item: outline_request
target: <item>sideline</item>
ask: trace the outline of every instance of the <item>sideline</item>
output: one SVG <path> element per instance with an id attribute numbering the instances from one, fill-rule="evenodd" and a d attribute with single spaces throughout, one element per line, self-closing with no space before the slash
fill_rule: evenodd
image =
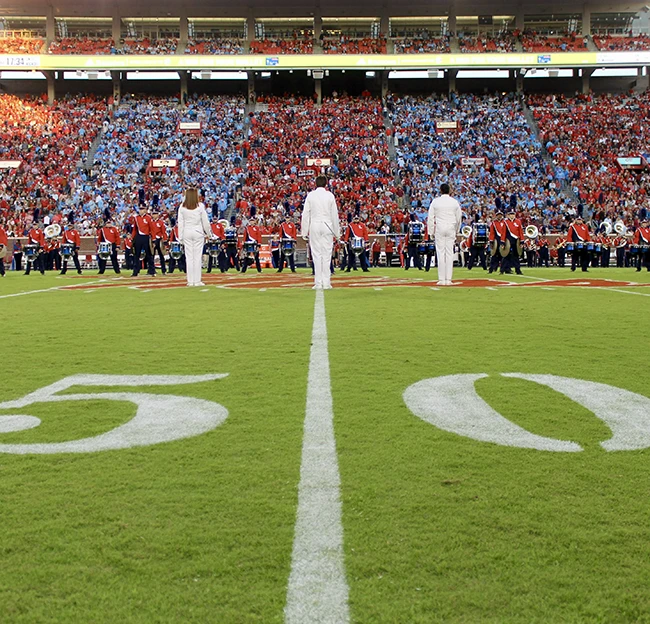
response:
<path id="1" fill-rule="evenodd" d="M 340 481 L 333 423 L 333 413 L 324 294 L 320 289 L 316 293 L 309 370 L 297 514 L 284 620 L 289 624 L 327 623 L 346 624 L 350 619 L 348 603 L 348 587 L 345 574 L 340 494 Z"/>
<path id="2" fill-rule="evenodd" d="M 650 293 L 632 291 L 622 290 L 617 288 L 601 287 L 597 287 L 599 290 L 619 292 L 620 293 L 635 295 L 650 297 Z"/>

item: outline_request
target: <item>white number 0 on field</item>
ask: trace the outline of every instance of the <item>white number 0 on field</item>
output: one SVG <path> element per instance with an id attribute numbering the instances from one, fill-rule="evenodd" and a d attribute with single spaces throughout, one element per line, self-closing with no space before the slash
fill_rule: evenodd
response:
<path id="1" fill-rule="evenodd" d="M 56 443 L 12 444 L 0 444 L 0 452 L 18 454 L 84 453 L 151 445 L 200 435 L 215 428 L 225 421 L 228 415 L 226 408 L 215 402 L 183 396 L 122 392 L 72 394 L 56 394 L 74 386 L 107 386 L 120 387 L 143 386 L 164 386 L 199 383 L 224 378 L 228 374 L 211 374 L 196 376 L 166 376 L 76 375 L 67 377 L 17 400 L 0 403 L 0 409 L 17 409 L 36 403 L 97 400 L 133 402 L 137 407 L 136 415 L 127 422 L 108 432 L 92 437 Z M 0 433 L 20 431 L 38 426 L 42 422 L 36 417 L 16 414 L 7 416 L 0 416 Z"/>
<path id="2" fill-rule="evenodd" d="M 476 440 L 508 446 L 558 452 L 575 452 L 584 450 L 579 444 L 533 434 L 513 423 L 494 410 L 477 394 L 474 384 L 478 379 L 485 378 L 487 374 L 460 374 L 422 380 L 407 388 L 403 396 L 406 405 L 416 416 L 443 430 Z M 583 406 L 608 425 L 614 435 L 608 440 L 600 443 L 606 451 L 636 450 L 650 447 L 650 398 L 605 384 L 551 375 L 533 375 L 517 373 L 509 373 L 502 376 L 522 379 L 544 385 L 564 395 Z"/>

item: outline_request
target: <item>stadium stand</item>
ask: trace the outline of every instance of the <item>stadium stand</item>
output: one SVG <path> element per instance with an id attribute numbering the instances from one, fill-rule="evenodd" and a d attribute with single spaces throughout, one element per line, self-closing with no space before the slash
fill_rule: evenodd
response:
<path id="1" fill-rule="evenodd" d="M 118 53 L 125 54 L 174 54 L 179 41 L 174 38 L 165 38 L 151 39 L 147 37 L 142 38 L 125 40 L 121 49 L 118 49 Z"/>
<path id="2" fill-rule="evenodd" d="M 0 37 L 0 54 L 37 54 L 41 53 L 45 43 L 44 39 L 37 38 L 15 37 Z"/>
<path id="3" fill-rule="evenodd" d="M 387 50 L 386 39 L 381 37 L 366 37 L 354 38 L 342 35 L 341 37 L 324 37 L 322 40 L 322 48 L 324 53 L 329 54 L 385 54 Z"/>
<path id="4" fill-rule="evenodd" d="M 223 38 L 205 38 L 201 39 L 189 39 L 186 45 L 184 53 L 189 54 L 238 55 L 244 53 L 244 43 L 241 39 Z"/>
<path id="5" fill-rule="evenodd" d="M 612 36 L 604 36 L 594 35 L 593 40 L 598 49 L 604 51 L 645 51 L 650 50 L 650 36 L 646 35 Z"/>
<path id="6" fill-rule="evenodd" d="M 514 35 L 507 33 L 499 35 L 492 35 L 460 36 L 458 41 L 461 52 L 468 53 L 479 53 L 510 52 L 516 51 L 516 39 Z"/>
<path id="7" fill-rule="evenodd" d="M 563 36 L 552 36 L 539 34 L 533 31 L 525 31 L 521 36 L 522 46 L 525 52 L 562 52 L 583 51 L 587 49 L 586 39 L 573 33 Z"/>
<path id="8" fill-rule="evenodd" d="M 429 37 L 424 34 L 420 36 L 412 37 L 393 38 L 394 52 L 398 54 L 440 53 L 450 53 L 449 37 Z"/>
<path id="9" fill-rule="evenodd" d="M 454 97 L 450 100 L 433 97 L 404 97 L 394 99 L 392 116 L 395 129 L 398 173 L 412 209 L 421 214 L 426 211 L 441 182 L 448 181 L 470 221 L 476 216 L 484 216 L 497 205 L 507 206 L 513 201 L 529 222 L 537 223 L 551 230 L 560 230 L 567 205 L 566 198 L 562 196 L 552 168 L 543 158 L 542 147 L 529 126 L 518 98 L 513 95 L 499 96 L 484 96 L 464 95 Z M 437 122 L 458 123 L 457 129 L 440 130 Z M 464 164 L 464 158 L 477 159 L 468 164 Z"/>
<path id="10" fill-rule="evenodd" d="M 313 38 L 303 38 L 297 35 L 291 38 L 269 38 L 252 41 L 250 45 L 250 54 L 312 54 L 314 50 Z"/>
<path id="11" fill-rule="evenodd" d="M 568 97 L 560 96 L 530 96 L 528 102 L 540 129 L 540 135 L 557 168 L 563 171 L 571 186 L 573 195 L 591 211 L 603 213 L 611 217 L 621 213 L 631 220 L 647 201 L 647 184 L 650 180 L 648 175 L 622 169 L 617 165 L 616 158 L 644 154 L 647 149 L 646 127 L 650 109 L 650 100 L 647 94 L 634 94 Z M 602 120 L 616 120 L 605 124 Z"/>
<path id="12" fill-rule="evenodd" d="M 20 160 L 23 164 L 17 169 L 3 169 L 0 173 L 0 211 L 4 217 L 12 220 L 18 229 L 50 212 L 59 219 L 61 212 L 75 194 L 73 175 L 80 162 L 84 159 L 93 140 L 99 131 L 107 110 L 106 103 L 91 96 L 72 97 L 60 100 L 50 107 L 40 99 L 24 98 L 3 94 L 0 98 L 0 160 Z"/>
<path id="13" fill-rule="evenodd" d="M 48 50 L 49 54 L 75 54 L 94 55 L 113 54 L 117 53 L 113 39 L 105 39 L 89 37 L 67 37 L 51 43 Z"/>
<path id="14" fill-rule="evenodd" d="M 310 157 L 332 159 L 330 187 L 337 196 L 342 219 L 348 213 L 360 212 L 366 218 L 369 229 L 377 231 L 385 215 L 389 215 L 397 209 L 397 193 L 392 164 L 389 158 L 381 102 L 373 98 L 340 98 L 325 99 L 322 106 L 316 107 L 310 98 L 275 98 L 269 103 L 267 111 L 252 115 L 247 177 L 239 207 L 240 214 L 245 214 L 250 206 L 255 206 L 260 219 L 267 229 L 273 227 L 281 213 L 301 209 L 304 196 L 310 186 L 312 171 L 305 166 L 304 159 Z"/>

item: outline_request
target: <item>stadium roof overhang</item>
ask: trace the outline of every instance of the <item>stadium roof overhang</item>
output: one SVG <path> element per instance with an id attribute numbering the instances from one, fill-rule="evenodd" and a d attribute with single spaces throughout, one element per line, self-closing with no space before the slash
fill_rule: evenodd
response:
<path id="1" fill-rule="evenodd" d="M 120 16 L 139 17 L 188 16 L 192 17 L 211 16 L 308 16 L 318 14 L 325 16 L 376 16 L 386 12 L 392 16 L 423 16 L 448 15 L 453 3 L 456 15 L 514 15 L 522 9 L 525 14 L 550 15 L 582 14 L 585 4 L 591 12 L 638 12 L 646 6 L 646 2 L 604 0 L 587 2 L 572 0 L 564 1 L 552 0 L 543 2 L 528 0 L 411 0 L 407 3 L 397 0 L 356 0 L 352 3 L 347 0 L 249 0 L 243 5 L 227 0 L 160 0 L 156 3 L 145 0 L 5 0 L 0 7 L 0 16 L 49 15 L 51 10 L 55 17 L 90 16 L 105 17 Z"/>

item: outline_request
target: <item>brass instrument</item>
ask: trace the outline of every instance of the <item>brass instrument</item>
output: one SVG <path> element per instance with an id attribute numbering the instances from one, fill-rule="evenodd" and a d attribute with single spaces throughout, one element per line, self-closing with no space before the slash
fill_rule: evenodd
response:
<path id="1" fill-rule="evenodd" d="M 472 229 L 470 226 L 466 225 L 461 230 L 461 234 L 465 239 L 469 238 L 472 233 Z"/>
<path id="2" fill-rule="evenodd" d="M 621 236 L 626 236 L 627 232 L 627 228 L 622 220 L 620 220 L 615 223 L 614 227 L 614 231 Z"/>
<path id="3" fill-rule="evenodd" d="M 45 237 L 48 239 L 51 239 L 59 236 L 61 232 L 61 226 L 58 224 L 49 224 L 44 230 Z"/>
<path id="4" fill-rule="evenodd" d="M 611 233 L 613 228 L 612 227 L 610 223 L 606 222 L 602 225 L 603 233 L 607 236 L 609 236 Z"/>
<path id="5" fill-rule="evenodd" d="M 539 232 L 538 228 L 534 225 L 528 225 L 525 229 L 525 236 L 530 239 L 534 240 L 538 238 L 539 236 Z"/>

